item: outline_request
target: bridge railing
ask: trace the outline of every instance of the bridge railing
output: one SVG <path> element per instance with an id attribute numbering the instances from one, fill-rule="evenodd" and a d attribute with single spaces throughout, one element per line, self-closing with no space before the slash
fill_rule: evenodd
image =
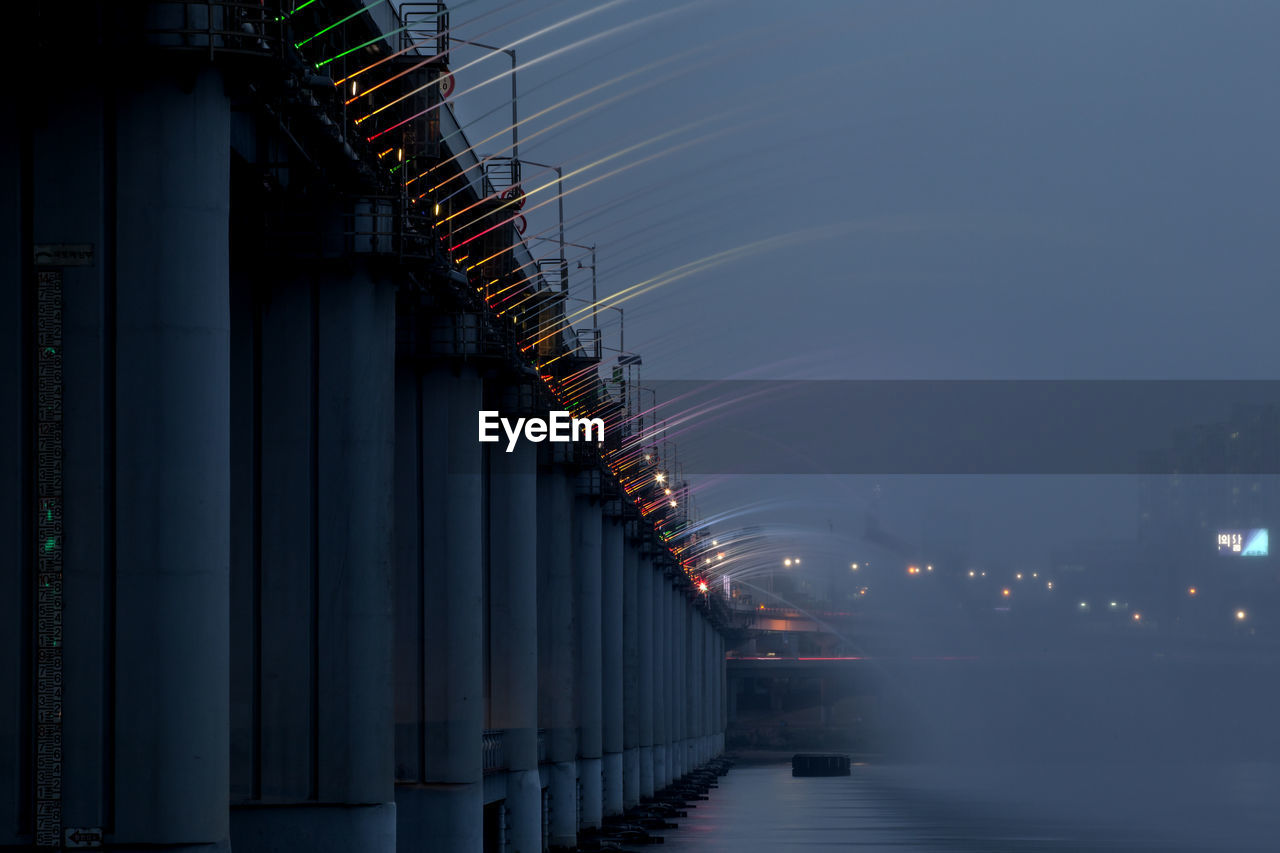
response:
<path id="1" fill-rule="evenodd" d="M 485 730 L 482 737 L 483 745 L 483 771 L 485 775 L 509 769 L 504 747 L 505 730 Z"/>
<path id="2" fill-rule="evenodd" d="M 400 46 L 402 50 L 412 50 L 418 54 L 437 55 L 449 51 L 449 14 L 445 2 L 403 2 L 398 5 L 398 11 L 402 26 Z"/>
<path id="3" fill-rule="evenodd" d="M 142 14 L 141 32 L 145 47 L 205 52 L 211 58 L 219 54 L 268 55 L 281 53 L 284 42 L 284 21 L 287 16 L 279 0 L 264 2 L 252 0 L 163 0 L 115 12 L 125 20 L 129 14 Z M 123 35 L 138 32 L 129 28 L 122 28 Z"/>

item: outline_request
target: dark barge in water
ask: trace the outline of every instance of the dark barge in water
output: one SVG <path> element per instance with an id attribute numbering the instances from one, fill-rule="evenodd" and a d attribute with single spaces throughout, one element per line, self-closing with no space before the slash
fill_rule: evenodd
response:
<path id="1" fill-rule="evenodd" d="M 792 760 L 792 777 L 829 776 L 846 776 L 851 775 L 851 764 L 849 756 L 838 754 L 795 754 Z"/>

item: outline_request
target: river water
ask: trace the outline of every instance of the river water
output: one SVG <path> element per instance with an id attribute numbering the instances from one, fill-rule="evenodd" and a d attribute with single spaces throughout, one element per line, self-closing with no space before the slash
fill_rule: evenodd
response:
<path id="1" fill-rule="evenodd" d="M 986 851 L 994 853 L 1009 851 L 1243 851 L 1280 850 L 1280 766 L 1268 764 L 980 766 L 855 764 L 851 777 L 792 778 L 789 763 L 738 764 L 674 829 L 664 833 L 667 853 L 774 853 L 778 851 Z"/>

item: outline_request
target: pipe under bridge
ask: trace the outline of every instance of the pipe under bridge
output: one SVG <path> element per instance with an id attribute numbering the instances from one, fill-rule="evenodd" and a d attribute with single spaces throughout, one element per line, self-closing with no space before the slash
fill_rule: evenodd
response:
<path id="1" fill-rule="evenodd" d="M 651 494 L 632 382 L 601 379 L 599 333 L 572 323 L 564 249 L 548 273 L 521 239 L 519 163 L 509 162 L 505 189 L 480 168 L 448 100 L 448 18 L 444 4 L 267 1 L 33 4 L 21 26 L 45 61 L 39 85 L 25 87 L 3 135 L 0 266 L 0 684 L 0 850 L 100 846 L 119 851 L 437 851 L 563 847 L 721 752 L 725 717 L 724 623 L 713 597 L 697 592 L 673 544 L 687 519 Z M 605 418 L 603 444 L 479 444 L 477 411 L 533 416 L 564 408 Z M 66 50 L 66 26 L 93 33 Z"/>

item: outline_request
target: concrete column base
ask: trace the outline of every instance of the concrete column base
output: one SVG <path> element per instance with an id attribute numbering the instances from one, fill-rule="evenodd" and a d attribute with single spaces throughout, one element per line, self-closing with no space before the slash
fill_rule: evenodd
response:
<path id="1" fill-rule="evenodd" d="M 638 784 L 638 792 L 640 797 L 651 797 L 655 790 L 655 783 L 654 750 L 652 746 L 642 746 L 638 749 L 637 762 Z"/>
<path id="2" fill-rule="evenodd" d="M 576 847 L 578 819 L 577 786 L 577 762 L 567 761 L 550 764 L 548 777 L 549 846 L 553 848 L 559 847 L 568 848 Z"/>
<path id="3" fill-rule="evenodd" d="M 623 754 L 619 752 L 605 753 L 602 759 L 602 784 L 603 812 L 604 816 L 620 815 L 623 811 Z"/>
<path id="4" fill-rule="evenodd" d="M 506 803 L 510 815 L 506 838 L 506 853 L 542 853 L 542 808 L 540 773 L 535 769 L 509 772 L 507 776 Z"/>
<path id="5" fill-rule="evenodd" d="M 640 756 L 638 748 L 625 749 L 622 755 L 623 793 L 623 809 L 628 809 L 637 804 L 642 795 L 640 771 Z"/>
<path id="6" fill-rule="evenodd" d="M 483 844 L 483 784 L 466 783 L 462 784 L 429 784 L 396 786 L 396 798 L 395 849 L 404 853 L 420 853 L 427 850 L 443 853 L 480 850 Z"/>
<path id="7" fill-rule="evenodd" d="M 603 816 L 602 763 L 601 758 L 580 758 L 577 763 L 580 782 L 580 806 L 579 825 L 583 828 L 596 828 L 601 825 Z"/>
<path id="8" fill-rule="evenodd" d="M 394 853 L 397 842 L 397 805 L 393 802 L 373 805 L 313 804 L 233 807 L 231 813 L 231 841 L 236 853 L 362 853 Z M 175 848 L 161 848 L 148 846 L 147 850 L 211 851 L 225 849 L 217 846 L 198 846 Z"/>
<path id="9" fill-rule="evenodd" d="M 667 749 L 665 744 L 655 744 L 651 749 L 653 761 L 653 786 L 655 790 L 660 790 L 670 783 L 671 779 L 670 772 L 667 762 Z"/>

